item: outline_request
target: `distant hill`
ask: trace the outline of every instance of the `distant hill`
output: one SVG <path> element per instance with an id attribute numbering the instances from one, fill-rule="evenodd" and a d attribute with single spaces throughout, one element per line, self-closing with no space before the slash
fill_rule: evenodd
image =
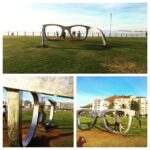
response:
<path id="1" fill-rule="evenodd" d="M 81 106 L 81 108 L 92 108 L 92 103 L 89 104 L 84 106 Z"/>
<path id="2" fill-rule="evenodd" d="M 109 102 L 113 102 L 115 99 L 120 98 L 130 98 L 130 96 L 121 95 L 121 96 L 114 95 L 114 96 L 109 97 L 105 99 L 105 100 Z"/>

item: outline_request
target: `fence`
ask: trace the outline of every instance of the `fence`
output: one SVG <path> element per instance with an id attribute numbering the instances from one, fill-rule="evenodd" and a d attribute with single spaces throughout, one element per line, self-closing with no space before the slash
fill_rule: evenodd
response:
<path id="1" fill-rule="evenodd" d="M 42 36 L 42 33 L 40 32 L 29 32 L 23 31 L 25 32 L 14 31 L 16 32 L 12 31 L 7 31 L 3 33 L 3 36 L 25 36 L 23 37 L 30 36 L 32 37 L 37 36 Z M 145 32 L 136 32 L 138 33 L 134 32 L 127 32 L 129 33 L 121 32 L 123 33 L 119 32 L 113 32 L 115 33 L 111 33 L 111 37 L 147 37 L 147 33 Z M 99 36 L 99 33 L 90 33 L 90 35 L 88 36 L 95 37 Z M 104 33 L 106 37 L 110 37 L 110 34 L 107 32 Z M 51 34 L 47 32 L 47 35 L 49 35 Z M 82 33 L 81 34 L 82 36 Z"/>

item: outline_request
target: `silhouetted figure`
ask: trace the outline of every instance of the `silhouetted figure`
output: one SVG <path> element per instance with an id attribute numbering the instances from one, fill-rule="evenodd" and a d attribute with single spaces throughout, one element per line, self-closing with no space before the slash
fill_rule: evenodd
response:
<path id="1" fill-rule="evenodd" d="M 56 31 L 56 35 L 58 38 L 59 34 L 58 31 Z"/>
<path id="2" fill-rule="evenodd" d="M 76 32 L 74 30 L 72 33 L 73 37 L 77 36 L 76 35 Z"/>
<path id="3" fill-rule="evenodd" d="M 66 37 L 66 32 L 64 31 L 62 31 L 62 35 L 61 35 L 64 40 Z"/>
<path id="4" fill-rule="evenodd" d="M 79 30 L 77 36 L 79 40 L 81 37 L 81 32 Z"/>

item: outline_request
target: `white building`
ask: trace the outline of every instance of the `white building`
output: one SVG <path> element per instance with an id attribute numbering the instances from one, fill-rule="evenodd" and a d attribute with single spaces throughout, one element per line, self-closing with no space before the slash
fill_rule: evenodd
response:
<path id="1" fill-rule="evenodd" d="M 148 106 L 147 101 L 145 97 L 138 97 L 139 99 L 138 103 L 139 102 L 140 109 L 139 107 L 140 110 L 139 111 L 141 115 L 146 115 L 148 111 Z"/>
<path id="2" fill-rule="evenodd" d="M 130 109 L 131 103 L 132 100 L 137 102 L 139 105 L 139 113 L 142 115 L 146 115 L 147 113 L 148 108 L 147 101 L 146 97 L 142 97 L 130 96 L 111 96 L 113 97 L 109 97 L 105 99 L 107 101 L 114 104 L 113 108 L 116 109 L 120 109 L 118 108 L 125 109 Z"/>
<path id="3" fill-rule="evenodd" d="M 97 98 L 93 101 L 92 105 L 92 109 L 97 111 L 101 111 L 105 109 L 108 109 L 109 103 L 108 101 L 103 101 L 105 100 L 101 98 Z"/>
<path id="4" fill-rule="evenodd" d="M 32 108 L 32 104 L 31 101 L 26 100 L 22 102 L 22 107 L 27 108 Z"/>

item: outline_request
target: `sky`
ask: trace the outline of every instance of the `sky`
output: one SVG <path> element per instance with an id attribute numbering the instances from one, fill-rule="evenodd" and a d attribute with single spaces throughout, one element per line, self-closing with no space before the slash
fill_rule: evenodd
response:
<path id="1" fill-rule="evenodd" d="M 109 30 L 110 26 L 110 13 L 112 13 L 112 30 L 127 30 L 138 31 L 140 30 L 145 31 L 147 28 L 146 24 L 147 24 L 147 3 L 51 3 L 46 0 L 36 0 L 38 1 L 32 0 L 14 0 L 12 1 L 8 0 L 4 0 L 1 6 L 1 26 L 3 31 L 32 31 L 37 32 L 41 31 L 42 24 L 53 23 L 66 25 L 79 24 L 83 24 L 97 27 L 103 30 Z"/>
<path id="2" fill-rule="evenodd" d="M 106 98 L 110 96 L 117 95 L 130 95 L 139 96 L 143 96 L 147 97 L 147 78 L 145 77 L 122 77 L 116 77 L 118 76 L 112 77 L 104 77 L 100 76 L 102 77 L 78 77 L 77 80 L 77 102 L 78 108 L 81 106 L 83 106 L 92 102 L 96 98 Z"/>
<path id="3" fill-rule="evenodd" d="M 52 99 L 57 102 L 72 102 L 73 104 L 73 99 L 60 97 L 47 95 L 43 94 L 40 94 L 40 101 L 43 99 L 46 103 L 46 105 L 50 105 L 50 104 L 47 99 L 50 99 L 48 98 Z M 24 90 L 23 95 L 23 101 L 28 100 L 32 102 L 33 105 L 34 103 L 33 98 L 30 92 L 25 92 Z M 6 101 L 7 99 L 7 92 L 5 88 L 3 88 L 3 94 L 4 92 L 3 96 L 3 100 Z"/>

